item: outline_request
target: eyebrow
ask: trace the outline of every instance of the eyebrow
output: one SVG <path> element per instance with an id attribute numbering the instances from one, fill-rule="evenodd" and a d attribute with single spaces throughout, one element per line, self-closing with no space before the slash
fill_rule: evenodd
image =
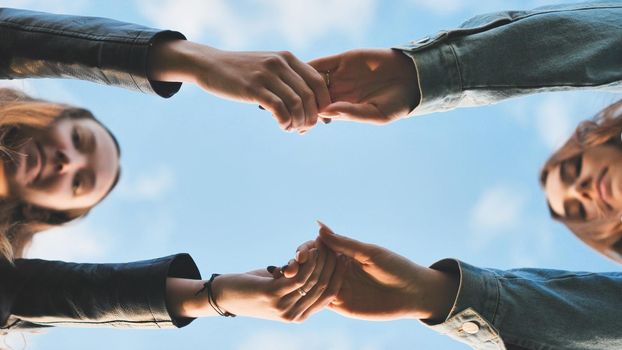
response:
<path id="1" fill-rule="evenodd" d="M 97 145 L 95 135 L 91 130 L 88 130 L 88 134 L 87 141 L 85 145 L 85 151 L 86 151 L 93 154 L 96 149 Z"/>
<path id="2" fill-rule="evenodd" d="M 92 191 L 96 188 L 97 178 L 95 172 L 89 169 L 89 170 L 85 171 L 84 175 L 83 175 L 85 180 L 84 183 L 85 183 L 83 193 L 80 194 L 86 194 Z"/>

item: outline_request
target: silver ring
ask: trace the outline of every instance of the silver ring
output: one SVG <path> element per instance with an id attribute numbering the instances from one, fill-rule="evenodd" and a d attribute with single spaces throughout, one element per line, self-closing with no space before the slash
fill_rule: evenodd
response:
<path id="1" fill-rule="evenodd" d="M 303 288 L 298 288 L 297 290 L 299 294 L 303 297 L 307 295 L 307 294 L 306 290 L 305 292 Z"/>
<path id="2" fill-rule="evenodd" d="M 330 85 L 330 71 L 328 71 L 324 73 L 324 79 L 327 87 L 331 86 Z"/>

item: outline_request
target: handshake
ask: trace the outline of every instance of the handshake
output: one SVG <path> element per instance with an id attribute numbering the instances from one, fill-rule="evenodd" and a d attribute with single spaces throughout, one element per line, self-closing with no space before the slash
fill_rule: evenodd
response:
<path id="1" fill-rule="evenodd" d="M 459 276 L 420 266 L 401 256 L 382 247 L 358 241 L 335 233 L 325 225 L 318 222 L 320 226 L 319 235 L 316 240 L 306 242 L 298 248 L 295 258 L 281 268 L 274 266 L 246 273 L 218 275 L 205 282 L 171 278 L 167 279 L 167 304 L 171 313 L 179 317 L 200 317 L 217 315 L 230 316 L 235 315 L 290 322 L 301 322 L 326 307 L 347 317 L 369 320 L 388 320 L 404 318 L 415 318 L 434 323 L 444 322 L 458 293 Z"/>
<path id="2" fill-rule="evenodd" d="M 261 108 L 271 112 L 282 130 L 303 134 L 315 126 L 320 118 L 326 123 L 333 119 L 378 124 L 386 124 L 407 115 L 418 105 L 420 98 L 417 75 L 413 60 L 400 51 L 389 49 L 358 49 L 304 63 L 288 52 L 228 52 L 185 40 L 173 40 L 155 44 L 149 60 L 149 77 L 154 80 L 191 82 L 213 94 L 238 101 L 259 104 Z"/>

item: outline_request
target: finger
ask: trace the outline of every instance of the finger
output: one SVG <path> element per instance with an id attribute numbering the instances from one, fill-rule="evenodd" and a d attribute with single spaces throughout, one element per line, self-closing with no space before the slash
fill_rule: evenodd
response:
<path id="1" fill-rule="evenodd" d="M 373 246 L 341 235 L 336 234 L 326 225 L 318 221 L 320 228 L 319 234 L 322 241 L 329 248 L 335 252 L 343 254 L 356 260 L 362 263 L 366 263 L 370 260 Z"/>
<path id="2" fill-rule="evenodd" d="M 309 254 L 309 258 L 307 262 L 299 268 L 298 274 L 294 277 L 289 279 L 285 278 L 279 280 L 277 286 L 276 284 L 277 292 L 281 295 L 288 295 L 292 292 L 297 290 L 300 287 L 306 282 L 313 272 L 317 262 L 318 254 L 318 249 L 312 249 Z"/>
<path id="3" fill-rule="evenodd" d="M 292 117 L 285 103 L 282 99 L 270 90 L 264 89 L 262 92 L 258 93 L 258 102 L 263 106 L 259 106 L 270 111 L 277 121 L 279 125 L 282 130 L 286 130 L 290 126 Z"/>
<path id="4" fill-rule="evenodd" d="M 318 282 L 320 276 L 324 269 L 328 254 L 334 254 L 327 249 L 322 243 L 317 250 L 317 257 L 314 269 L 311 275 L 300 286 L 280 299 L 279 304 L 288 310 L 285 314 L 287 319 L 292 319 L 293 315 L 291 311 L 291 308 L 308 294 L 311 290 Z"/>
<path id="5" fill-rule="evenodd" d="M 324 109 L 318 116 L 337 120 L 341 120 L 371 123 L 380 123 L 384 119 L 381 112 L 375 105 L 368 103 L 352 103 L 343 101 L 339 101 L 331 104 Z"/>
<path id="6" fill-rule="evenodd" d="M 337 298 L 343 282 L 346 270 L 346 256 L 340 255 L 337 260 L 335 268 L 328 285 L 320 297 L 299 316 L 298 320 L 303 321 L 313 314 L 328 306 Z"/>
<path id="7" fill-rule="evenodd" d="M 308 62 L 308 64 L 318 71 L 321 72 L 333 72 L 337 70 L 340 64 L 341 60 L 342 54 L 335 55 L 318 58 Z"/>
<path id="8" fill-rule="evenodd" d="M 314 92 L 317 103 L 318 110 L 321 110 L 330 104 L 331 100 L 328 88 L 327 83 L 322 75 L 328 71 L 319 72 L 311 66 L 302 62 L 293 56 L 293 59 L 288 61 L 293 69 L 303 78 L 306 83 Z"/>
<path id="9" fill-rule="evenodd" d="M 282 277 L 282 275 L 280 272 L 279 268 L 278 268 L 275 266 L 271 265 L 266 268 L 267 272 L 275 279 Z"/>
<path id="10" fill-rule="evenodd" d="M 302 119 L 294 118 L 292 127 L 301 131 L 311 129 L 317 122 L 317 117 L 318 111 L 316 97 L 314 93 L 309 86 L 298 73 L 292 70 L 283 73 L 280 75 L 283 82 L 289 86 L 297 95 L 302 103 L 302 108 L 304 112 Z"/>
<path id="11" fill-rule="evenodd" d="M 309 253 L 310 250 L 316 247 L 316 242 L 317 241 L 313 240 L 312 241 L 308 241 L 302 244 L 297 248 L 295 257 L 297 262 L 301 264 L 305 263 L 307 261 Z"/>
<path id="12" fill-rule="evenodd" d="M 290 300 L 292 305 L 301 297 L 301 294 L 307 293 L 317 282 L 323 269 L 325 264 L 328 251 L 328 247 L 322 245 L 315 250 L 317 252 L 314 266 L 312 271 L 309 275 L 305 276 L 297 276 L 291 279 L 293 280 L 298 279 L 298 283 L 295 287 L 290 290 L 290 293 L 282 298 L 285 300 Z M 306 265 L 310 263 L 306 263 L 303 267 L 303 269 Z M 304 293 L 299 293 L 302 291 Z"/>
<path id="13" fill-rule="evenodd" d="M 289 112 L 290 117 L 289 121 L 288 130 L 295 129 L 304 124 L 305 116 L 304 104 L 301 98 L 295 90 L 290 85 L 290 84 L 283 80 L 272 81 L 267 88 L 277 96 L 284 102 L 285 106 Z"/>
<path id="14" fill-rule="evenodd" d="M 327 258 L 318 280 L 317 283 L 310 288 L 305 296 L 301 297 L 292 307 L 287 314 L 290 319 L 297 319 L 322 296 L 332 277 L 335 269 L 337 258 L 336 254 L 333 252 L 327 252 Z M 307 290 L 305 286 L 302 290 Z"/>
<path id="15" fill-rule="evenodd" d="M 298 262 L 297 264 L 295 259 L 290 259 L 283 272 L 284 277 L 289 278 L 295 277 L 298 272 Z"/>

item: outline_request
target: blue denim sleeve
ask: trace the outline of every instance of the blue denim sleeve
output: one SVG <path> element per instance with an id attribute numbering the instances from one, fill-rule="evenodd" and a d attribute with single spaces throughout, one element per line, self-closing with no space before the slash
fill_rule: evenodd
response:
<path id="1" fill-rule="evenodd" d="M 494 103 L 512 97 L 539 92 L 587 88 L 594 89 L 599 88 L 619 91 L 622 74 L 622 1 L 595 1 L 585 3 L 543 7 L 529 11 L 510 11 L 481 15 L 467 21 L 458 29 L 440 32 L 435 35 L 396 48 L 412 58 L 417 70 L 421 95 L 420 103 L 410 114 L 415 115 Z"/>
<path id="2" fill-rule="evenodd" d="M 518 269 L 506 271 L 480 268 L 452 259 L 446 259 L 433 264 L 432 268 L 460 275 L 460 286 L 455 302 L 445 322 L 438 324 L 427 324 L 433 329 L 477 349 L 622 349 L 622 272 L 604 273 L 576 272 L 542 269 Z"/>

